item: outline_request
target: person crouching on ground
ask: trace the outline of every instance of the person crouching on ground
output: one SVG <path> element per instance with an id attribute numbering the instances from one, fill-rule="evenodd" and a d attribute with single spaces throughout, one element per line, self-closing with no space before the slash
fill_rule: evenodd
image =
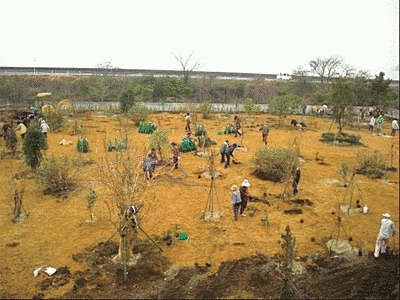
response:
<path id="1" fill-rule="evenodd" d="M 379 254 L 384 252 L 385 254 L 388 243 L 388 241 L 390 237 L 390 233 L 392 232 L 392 236 L 395 236 L 396 232 L 396 229 L 394 223 L 390 218 L 390 214 L 386 213 L 381 215 L 385 217 L 385 218 L 381 220 L 379 233 L 376 242 L 376 244 L 374 256 L 376 259 L 379 258 Z"/>
<path id="2" fill-rule="evenodd" d="M 239 207 L 241 206 L 241 201 L 242 203 L 240 192 L 237 187 L 236 185 L 232 185 L 231 188 L 232 192 L 233 191 L 231 195 L 231 202 L 233 207 L 234 217 L 233 215 L 234 220 L 237 220 L 238 216 Z"/>
<path id="3" fill-rule="evenodd" d="M 240 189 L 239 189 L 242 201 L 241 203 L 240 212 L 240 216 L 245 217 L 245 210 L 247 206 L 248 201 L 251 196 L 248 188 L 250 185 L 249 181 L 246 178 L 242 183 Z"/>
<path id="4" fill-rule="evenodd" d="M 226 161 L 225 164 L 225 168 L 229 168 L 228 167 L 230 164 L 230 157 L 234 157 L 233 153 L 236 148 L 237 148 L 237 144 L 235 142 L 232 146 L 228 146 L 225 152 L 225 157 Z"/>
<path id="5" fill-rule="evenodd" d="M 304 131 L 306 130 L 307 126 L 302 120 L 299 124 L 299 128 L 300 126 L 299 130 Z"/>

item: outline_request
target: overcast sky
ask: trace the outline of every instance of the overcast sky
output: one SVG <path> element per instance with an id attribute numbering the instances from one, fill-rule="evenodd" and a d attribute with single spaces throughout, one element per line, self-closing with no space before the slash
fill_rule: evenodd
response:
<path id="1" fill-rule="evenodd" d="M 0 66 L 73 67 L 94 67 L 107 61 L 118 68 L 179 70 L 180 66 L 171 53 L 179 54 L 186 58 L 193 52 L 193 60 L 198 59 L 205 64 L 200 70 L 207 71 L 262 73 L 266 74 L 290 73 L 299 66 L 308 66 L 308 62 L 319 57 L 326 58 L 334 55 L 341 56 L 346 63 L 362 70 L 369 70 L 373 76 L 383 70 L 390 79 L 399 79 L 399 71 L 394 70 L 399 64 L 399 0 L 285 0 L 229 0 L 181 0 L 129 0 L 98 1 L 74 0 L 0 0 L 0 25 L 1 31 Z"/>

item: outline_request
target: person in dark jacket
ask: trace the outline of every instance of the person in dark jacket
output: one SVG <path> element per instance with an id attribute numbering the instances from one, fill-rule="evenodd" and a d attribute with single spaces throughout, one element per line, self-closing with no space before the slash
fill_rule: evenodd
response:
<path id="1" fill-rule="evenodd" d="M 153 174 L 155 170 L 156 162 L 156 160 L 152 158 L 152 153 L 151 153 L 142 161 L 143 170 L 145 173 L 146 180 L 150 180 L 153 178 Z"/>
<path id="2" fill-rule="evenodd" d="M 245 210 L 247 206 L 248 201 L 251 196 L 248 188 L 250 185 L 249 181 L 246 178 L 242 183 L 240 189 L 239 189 L 242 201 L 241 203 L 240 212 L 240 216 L 245 217 Z"/>
<path id="3" fill-rule="evenodd" d="M 230 157 L 234 157 L 233 153 L 236 148 L 237 148 L 237 144 L 235 143 L 231 146 L 227 147 L 226 151 L 225 152 L 225 158 L 226 160 L 225 164 L 225 168 L 229 168 L 228 167 L 230 164 Z"/>
<path id="4" fill-rule="evenodd" d="M 263 126 L 258 130 L 262 132 L 262 141 L 263 141 L 266 146 L 267 144 L 267 136 L 268 136 L 270 132 L 269 133 L 269 128 L 266 122 L 264 122 Z"/>

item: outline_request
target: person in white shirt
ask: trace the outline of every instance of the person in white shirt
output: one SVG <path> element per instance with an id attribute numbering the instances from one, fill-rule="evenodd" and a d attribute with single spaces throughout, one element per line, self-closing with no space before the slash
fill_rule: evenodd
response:
<path id="1" fill-rule="evenodd" d="M 390 220 L 390 214 L 386 213 L 382 215 L 386 218 L 381 220 L 380 224 L 380 228 L 376 244 L 374 256 L 376 259 L 379 258 L 380 253 L 384 253 L 385 254 L 391 232 L 393 237 L 396 233 L 396 229 L 392 220 Z"/>
<path id="2" fill-rule="evenodd" d="M 49 125 L 44 121 L 46 120 L 42 120 L 41 123 L 41 128 L 42 132 L 47 139 L 47 134 L 50 130 L 50 129 Z"/>
<path id="3" fill-rule="evenodd" d="M 373 132 L 375 123 L 375 118 L 372 114 L 369 124 L 369 128 L 368 131 L 371 132 Z"/>
<path id="4" fill-rule="evenodd" d="M 392 122 L 392 127 L 391 136 L 393 136 L 394 137 L 396 133 L 396 132 L 399 128 L 398 122 L 395 118 Z"/>

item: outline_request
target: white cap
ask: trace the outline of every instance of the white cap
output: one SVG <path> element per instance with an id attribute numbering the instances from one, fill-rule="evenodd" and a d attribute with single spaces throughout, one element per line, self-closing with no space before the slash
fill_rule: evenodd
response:
<path id="1" fill-rule="evenodd" d="M 385 217 L 387 218 L 390 218 L 390 214 L 389 213 L 385 213 L 381 215 Z"/>

